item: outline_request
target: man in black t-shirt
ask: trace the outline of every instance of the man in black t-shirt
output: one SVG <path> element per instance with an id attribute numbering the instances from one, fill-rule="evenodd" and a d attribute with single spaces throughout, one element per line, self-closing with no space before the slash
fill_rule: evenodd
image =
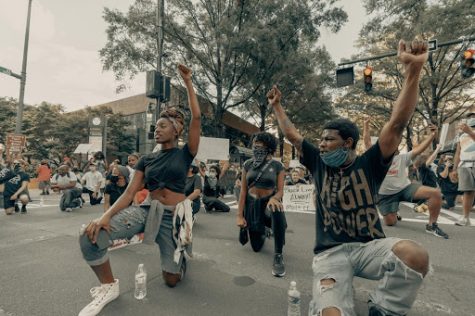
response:
<path id="1" fill-rule="evenodd" d="M 310 304 L 309 315 L 355 315 L 353 299 L 352 278 L 357 276 L 373 280 L 383 280 L 370 296 L 369 307 L 369 315 L 406 315 L 414 303 L 417 293 L 428 270 L 429 262 L 427 251 L 413 241 L 385 237 L 376 207 L 376 195 L 400 142 L 405 128 L 414 112 L 418 97 L 419 81 L 421 70 L 427 59 L 427 43 L 416 41 L 409 43 L 400 40 L 398 52 L 399 61 L 403 64 L 405 78 L 401 92 L 394 105 L 391 117 L 382 130 L 378 142 L 361 156 L 357 156 L 355 150 L 359 137 L 358 127 L 349 120 L 343 119 L 334 120 L 325 124 L 318 148 L 303 138 L 287 117 L 280 102 L 281 94 L 275 85 L 267 95 L 284 136 L 300 151 L 302 164 L 312 173 L 316 189 L 316 241 L 314 249 L 313 272 L 314 277 L 313 298 Z"/>
<path id="2" fill-rule="evenodd" d="M 16 175 L 8 180 L 5 184 L 3 193 L 5 213 L 10 216 L 14 212 L 19 212 L 20 209 L 16 202 L 19 200 L 22 205 L 21 209 L 21 213 L 26 213 L 27 211 L 26 206 L 29 202 L 29 198 L 26 192 L 30 178 L 28 174 L 24 172 L 27 165 L 25 161 L 21 160 L 15 160 L 13 164 L 13 171 Z"/>

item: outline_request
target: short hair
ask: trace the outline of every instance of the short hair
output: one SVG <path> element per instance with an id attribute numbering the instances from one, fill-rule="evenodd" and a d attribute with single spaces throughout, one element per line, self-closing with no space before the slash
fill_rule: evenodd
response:
<path id="1" fill-rule="evenodd" d="M 347 119 L 341 118 L 340 119 L 336 119 L 329 122 L 324 125 L 323 129 L 330 129 L 337 130 L 340 136 L 345 140 L 349 138 L 353 139 L 352 149 L 356 149 L 357 144 L 359 140 L 359 132 L 358 128 L 355 123 Z"/>
<path id="2" fill-rule="evenodd" d="M 138 160 L 140 158 L 140 154 L 135 152 L 130 154 L 129 153 L 128 157 L 132 157 L 131 156 L 136 158 Z"/>
<path id="3" fill-rule="evenodd" d="M 260 133 L 256 133 L 253 135 L 251 144 L 254 142 L 258 141 L 263 143 L 268 149 L 270 153 L 270 154 L 274 154 L 277 148 L 277 141 L 276 137 L 271 134 L 267 132 L 258 132 Z"/>
<path id="4" fill-rule="evenodd" d="M 105 158 L 105 157 L 102 151 L 99 151 L 95 153 L 93 157 L 98 160 L 104 160 Z"/>

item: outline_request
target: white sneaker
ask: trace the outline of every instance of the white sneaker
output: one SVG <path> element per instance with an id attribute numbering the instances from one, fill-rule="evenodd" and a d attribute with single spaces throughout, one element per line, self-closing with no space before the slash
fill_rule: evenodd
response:
<path id="1" fill-rule="evenodd" d="M 471 224 L 470 218 L 469 217 L 465 217 L 461 216 L 463 217 L 455 223 L 455 225 L 460 226 L 470 226 Z"/>
<path id="2" fill-rule="evenodd" d="M 91 296 L 93 297 L 93 301 L 90 303 L 80 311 L 78 316 L 94 316 L 98 314 L 102 310 L 105 305 L 114 300 L 118 297 L 120 292 L 119 289 L 119 280 L 115 279 L 114 283 L 108 284 L 102 284 L 101 286 L 92 288 L 90 291 Z"/>
<path id="3" fill-rule="evenodd" d="M 72 212 L 72 208 L 66 208 L 65 211 L 68 212 Z"/>

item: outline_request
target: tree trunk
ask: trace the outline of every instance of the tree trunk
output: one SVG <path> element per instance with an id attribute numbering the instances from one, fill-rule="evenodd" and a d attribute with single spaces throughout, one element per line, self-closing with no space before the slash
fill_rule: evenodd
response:
<path id="1" fill-rule="evenodd" d="M 284 154 L 284 136 L 281 130 L 279 129 L 278 128 L 279 144 L 279 150 L 281 161 L 282 161 Z"/>
<path id="2" fill-rule="evenodd" d="M 260 116 L 261 120 L 260 127 L 260 131 L 264 132 L 265 131 L 265 127 L 266 121 L 265 123 L 266 118 L 267 108 L 267 104 L 263 105 L 260 105 Z"/>

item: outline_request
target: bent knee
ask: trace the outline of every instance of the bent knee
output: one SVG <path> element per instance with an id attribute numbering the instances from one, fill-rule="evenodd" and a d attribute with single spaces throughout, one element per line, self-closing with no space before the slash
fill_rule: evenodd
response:
<path id="1" fill-rule="evenodd" d="M 21 202 L 21 203 L 25 205 L 28 204 L 29 200 L 29 197 L 25 194 L 24 194 L 20 196 L 19 199 Z"/>
<path id="2" fill-rule="evenodd" d="M 408 240 L 403 240 L 398 242 L 394 245 L 392 249 L 393 253 L 409 267 L 414 270 L 420 273 L 424 276 L 428 273 L 429 267 L 429 255 L 426 249 L 412 241 Z"/>
<path id="3" fill-rule="evenodd" d="M 166 285 L 171 288 L 174 288 L 181 279 L 179 274 L 170 273 L 165 271 L 162 271 L 162 276 L 164 280 Z"/>

